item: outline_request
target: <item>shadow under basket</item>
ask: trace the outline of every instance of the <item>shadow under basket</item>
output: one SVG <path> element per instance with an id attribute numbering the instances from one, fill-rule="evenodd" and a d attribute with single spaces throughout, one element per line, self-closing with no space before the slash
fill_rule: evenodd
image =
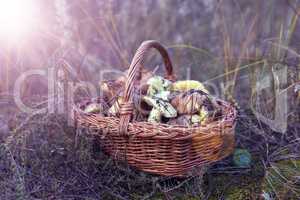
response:
<path id="1" fill-rule="evenodd" d="M 100 136 L 103 149 L 114 159 L 126 161 L 128 164 L 146 172 L 167 176 L 173 176 L 177 177 L 194 175 L 194 171 L 222 159 L 232 153 L 234 146 L 234 133 L 236 113 L 235 108 L 225 101 L 217 100 L 222 109 L 223 113 L 222 117 L 215 121 L 196 127 L 186 127 L 178 125 L 172 125 L 157 123 L 130 121 L 133 112 L 132 97 L 133 83 L 141 66 L 145 56 L 145 52 L 152 48 L 157 49 L 163 57 L 167 73 L 166 78 L 170 80 L 174 80 L 172 66 L 166 50 L 161 44 L 155 41 L 146 41 L 138 49 L 129 68 L 128 77 L 125 87 L 124 97 L 124 102 L 121 106 L 120 113 L 120 117 L 108 117 L 97 114 L 84 113 L 82 106 L 74 106 L 74 116 L 78 127 L 87 127 L 93 130 L 98 130 L 93 132 Z"/>

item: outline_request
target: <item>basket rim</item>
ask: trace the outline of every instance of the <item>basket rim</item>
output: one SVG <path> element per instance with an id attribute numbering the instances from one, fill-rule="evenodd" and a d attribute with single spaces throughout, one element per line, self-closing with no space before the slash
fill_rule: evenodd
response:
<path id="1" fill-rule="evenodd" d="M 217 101 L 221 102 L 221 106 L 228 110 L 224 114 L 220 120 L 213 121 L 209 123 L 194 127 L 190 127 L 181 125 L 172 125 L 161 123 L 153 123 L 145 121 L 133 121 L 129 122 L 128 127 L 128 136 L 135 136 L 145 138 L 150 137 L 154 137 L 157 139 L 168 139 L 172 138 L 175 140 L 183 140 L 188 139 L 200 134 L 202 135 L 213 136 L 211 132 L 219 134 L 222 134 L 222 131 L 212 131 L 210 130 L 220 129 L 220 130 L 227 126 L 234 126 L 236 121 L 237 111 L 230 103 L 220 99 L 217 99 Z M 99 114 L 88 113 L 84 112 L 81 108 L 82 104 L 78 104 L 73 106 L 74 117 L 76 121 L 84 121 L 88 123 L 82 123 L 84 127 L 88 127 L 92 124 L 94 129 L 106 129 L 101 127 L 101 122 L 112 122 L 113 125 L 109 128 L 118 128 L 114 126 L 118 126 L 120 121 L 120 117 L 107 116 L 103 116 Z M 147 133 L 143 133 L 142 129 L 153 129 L 152 134 Z"/>

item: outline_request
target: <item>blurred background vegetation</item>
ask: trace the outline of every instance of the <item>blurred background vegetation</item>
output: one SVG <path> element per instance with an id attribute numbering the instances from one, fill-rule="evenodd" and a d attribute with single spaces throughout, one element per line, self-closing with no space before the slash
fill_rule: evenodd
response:
<path id="1" fill-rule="evenodd" d="M 153 0 L 126 1 L 122 0 L 45 0 L 38 3 L 42 10 L 42 23 L 32 35 L 12 45 L 6 43 L 1 45 L 0 64 L 0 101 L 1 105 L 0 118 L 0 139 L 1 143 L 0 166 L 1 171 L 0 186 L 3 190 L 3 199 L 34 199 L 94 199 L 109 198 L 113 199 L 154 198 L 205 198 L 203 192 L 212 190 L 211 199 L 249 199 L 256 199 L 261 194 L 268 195 L 283 199 L 297 199 L 299 194 L 299 161 L 293 160 L 299 156 L 299 147 L 296 143 L 299 139 L 300 101 L 300 93 L 295 89 L 300 79 L 300 28 L 299 24 L 300 2 L 296 0 L 228 0 L 167 0 L 163 1 Z M 100 72 L 107 69 L 126 70 L 136 50 L 143 40 L 155 39 L 163 43 L 168 49 L 178 78 L 199 80 L 205 83 L 215 94 L 236 104 L 242 111 L 238 133 L 237 145 L 250 150 L 261 165 L 255 164 L 252 169 L 234 170 L 230 167 L 230 161 L 226 161 L 211 170 L 211 174 L 225 173 L 212 181 L 214 186 L 220 183 L 221 187 L 208 186 L 198 190 L 195 185 L 203 184 L 201 180 L 194 179 L 178 180 L 159 178 L 133 172 L 115 165 L 108 170 L 105 166 L 108 158 L 104 159 L 95 152 L 91 139 L 80 136 L 71 128 L 62 126 L 62 119 L 54 116 L 17 116 L 18 110 L 13 106 L 12 93 L 15 82 L 22 73 L 31 69 L 43 69 L 52 67 L 57 59 L 64 58 L 76 72 L 79 80 L 98 83 Z M 36 96 L 46 96 L 48 87 L 46 78 L 33 77 L 25 82 L 22 89 L 22 95 L 24 99 Z M 240 180 L 246 180 L 245 185 L 258 184 L 254 186 L 259 191 L 253 191 L 246 187 L 246 191 L 257 196 L 234 194 L 230 194 L 244 187 L 238 184 Z M 161 64 L 161 58 L 154 53 L 146 63 L 149 70 Z M 288 120 L 287 130 L 282 131 L 275 118 Z M 291 185 L 276 194 L 280 187 L 288 182 Z M 256 120 L 253 110 L 261 112 L 260 120 Z M 232 184 L 227 186 L 223 183 L 233 179 L 231 174 L 235 174 Z M 112 178 L 104 172 L 114 173 L 116 168 L 117 174 Z M 281 101 L 280 95 L 286 95 L 286 102 Z M 62 180 L 69 176 L 63 173 L 70 173 L 68 182 Z M 292 175 L 283 173 L 293 170 Z M 257 183 L 257 172 L 261 176 Z M 284 158 L 284 163 L 277 163 Z M 264 169 L 261 175 L 260 167 Z M 151 184 L 151 189 L 145 186 Z"/>
<path id="2" fill-rule="evenodd" d="M 135 51 L 142 41 L 152 39 L 159 40 L 168 47 L 178 78 L 185 79 L 195 79 L 217 86 L 217 94 L 224 94 L 225 98 L 234 97 L 244 106 L 249 106 L 256 89 L 255 83 L 265 80 L 266 91 L 270 106 L 268 113 L 273 109 L 271 99 L 277 73 L 272 72 L 273 64 L 283 65 L 288 71 L 287 81 L 281 84 L 281 89 L 289 88 L 290 96 L 296 96 L 292 91 L 294 85 L 299 78 L 299 26 L 297 1 L 285 0 L 255 1 L 222 1 L 212 0 L 198 1 L 194 0 L 186 1 L 158 1 L 154 0 L 146 1 L 126 1 L 110 0 L 106 1 L 92 0 L 78 0 L 74 1 L 60 0 L 58 1 L 44 1 L 39 3 L 42 8 L 42 22 L 39 26 L 39 31 L 34 32 L 31 38 L 27 38 L 21 41 L 17 45 L 3 48 L 1 74 L 3 82 L 1 86 L 2 93 L 7 87 L 11 90 L 19 74 L 29 69 L 51 67 L 55 59 L 64 57 L 76 71 L 79 75 L 80 80 L 99 81 L 99 71 L 107 69 L 127 69 Z M 158 55 L 150 58 L 147 67 L 155 66 L 162 63 Z M 295 109 L 297 99 L 293 98 L 291 111 Z"/>

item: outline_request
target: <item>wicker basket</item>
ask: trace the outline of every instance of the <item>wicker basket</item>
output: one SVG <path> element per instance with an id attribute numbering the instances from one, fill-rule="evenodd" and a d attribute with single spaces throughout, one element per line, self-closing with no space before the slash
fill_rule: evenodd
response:
<path id="1" fill-rule="evenodd" d="M 227 102 L 220 100 L 217 101 L 222 107 L 224 114 L 221 119 L 208 124 L 192 128 L 176 125 L 158 124 L 154 124 L 147 122 L 142 122 L 130 121 L 133 111 L 132 95 L 133 91 L 133 84 L 137 76 L 145 58 L 147 52 L 152 48 L 157 49 L 163 57 L 166 70 L 166 79 L 174 80 L 172 65 L 167 52 L 163 46 L 157 41 L 145 41 L 138 49 L 129 68 L 128 77 L 125 87 L 124 98 L 125 103 L 121 105 L 120 114 L 120 118 L 116 117 L 105 117 L 94 114 L 88 114 L 82 111 L 82 108 L 74 107 L 75 118 L 79 126 L 89 127 L 98 130 L 97 134 L 101 136 L 102 143 L 105 151 L 110 154 L 113 158 L 120 160 L 125 160 L 128 164 L 146 172 L 169 176 L 188 176 L 193 169 L 198 168 L 219 160 L 229 155 L 232 151 L 234 147 L 234 131 L 236 114 L 236 110 Z"/>

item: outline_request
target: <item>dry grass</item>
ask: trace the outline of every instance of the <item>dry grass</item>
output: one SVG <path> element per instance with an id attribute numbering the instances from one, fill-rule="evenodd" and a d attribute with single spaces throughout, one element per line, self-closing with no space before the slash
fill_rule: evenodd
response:
<path id="1" fill-rule="evenodd" d="M 85 130 L 75 130 L 74 127 L 67 126 L 66 118 L 62 115 L 50 114 L 38 114 L 30 116 L 22 114 L 14 116 L 10 119 L 10 134 L 3 139 L 0 148 L 0 184 L 1 192 L 0 199 L 172 199 L 176 198 L 183 199 L 189 198 L 204 199 L 218 199 L 231 194 L 241 183 L 246 185 L 243 189 L 247 188 L 247 193 L 253 197 L 258 197 L 261 192 L 265 173 L 269 174 L 275 171 L 271 168 L 279 160 L 299 159 L 299 144 L 295 142 L 299 136 L 297 132 L 291 129 L 283 138 L 258 122 L 252 114 L 248 112 L 240 112 L 237 130 L 237 145 L 250 151 L 253 157 L 251 168 L 239 168 L 234 165 L 230 157 L 217 163 L 205 171 L 204 177 L 175 178 L 156 176 L 138 171 L 122 163 L 113 160 L 101 151 L 101 146 L 97 138 L 88 135 Z M 289 182 L 296 192 L 298 187 L 295 182 Z M 249 184 L 256 189 L 252 191 L 248 189 Z M 285 154 L 281 153 L 290 150 Z M 288 180 L 292 180 L 289 175 Z"/>
<path id="2" fill-rule="evenodd" d="M 71 4 L 69 8 L 73 14 L 71 18 L 76 25 L 70 29 L 51 32 L 54 25 L 43 33 L 43 37 L 36 40 L 31 48 L 20 46 L 17 52 L 3 51 L 0 57 L 4 67 L 0 67 L 0 107 L 0 199 L 156 199 L 257 199 L 262 192 L 268 192 L 273 199 L 294 199 L 299 197 L 299 160 L 300 148 L 299 143 L 300 95 L 293 92 L 294 85 L 300 81 L 299 42 L 299 5 L 291 1 L 264 1 L 213 1 L 214 6 L 210 8 L 196 0 L 181 3 L 176 1 L 143 1 L 138 5 L 129 1 L 114 0 L 105 2 L 99 1 L 91 6 L 89 1 L 81 1 Z M 85 130 L 77 130 L 71 126 L 67 126 L 66 117 L 58 114 L 21 114 L 13 103 L 11 90 L 18 75 L 34 66 L 44 66 L 47 62 L 50 68 L 56 59 L 63 57 L 77 73 L 76 81 L 89 80 L 94 84 L 99 80 L 94 76 L 104 69 L 126 69 L 134 51 L 142 40 L 157 39 L 168 45 L 179 78 L 189 78 L 204 81 L 208 84 L 214 84 L 221 97 L 234 102 L 240 107 L 238 123 L 236 131 L 236 145 L 249 151 L 253 157 L 251 167 L 239 168 L 234 165 L 231 156 L 209 167 L 204 176 L 184 178 L 180 179 L 150 175 L 136 170 L 122 163 L 113 160 L 102 152 L 98 138 L 88 135 Z M 273 130 L 254 115 L 252 108 L 259 104 L 265 117 L 272 119 L 278 88 L 281 93 L 287 92 L 289 107 L 287 131 L 283 134 Z M 48 100 L 41 89 L 43 100 L 32 96 L 41 80 L 30 84 L 29 80 L 27 91 L 29 102 L 35 106 L 43 106 Z M 288 71 L 287 83 L 279 82 L 275 67 L 280 65 Z M 256 87 L 267 77 L 270 86 L 258 95 Z M 69 39 L 63 37 L 65 31 L 72 33 L 68 47 L 60 45 L 61 40 Z M 152 56 L 148 66 L 154 66 L 161 63 L 160 57 Z M 189 19 L 194 23 L 185 23 Z"/>

